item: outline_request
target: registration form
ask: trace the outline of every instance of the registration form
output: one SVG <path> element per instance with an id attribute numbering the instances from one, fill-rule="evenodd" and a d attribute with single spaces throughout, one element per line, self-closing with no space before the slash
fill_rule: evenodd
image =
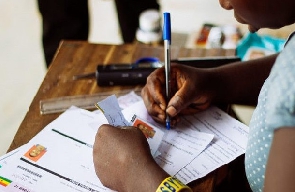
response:
<path id="1" fill-rule="evenodd" d="M 92 158 L 92 149 L 96 133 L 100 125 L 108 123 L 108 121 L 104 114 L 100 112 L 92 112 L 82 109 L 73 106 L 48 125 L 25 145 L 1 157 L 0 158 L 0 192 L 17 192 L 24 191 L 29 192 L 66 191 L 112 191 L 102 185 L 95 173 Z M 122 111 L 125 120 L 133 124 L 137 119 L 164 132 L 159 145 L 155 145 L 157 152 L 154 157 L 157 163 L 166 171 L 171 175 L 175 176 L 186 183 L 204 176 L 224 164 L 228 163 L 245 152 L 248 133 L 248 127 L 229 116 L 218 108 L 212 107 L 201 113 L 189 116 L 184 116 L 180 124 L 173 129 L 167 130 L 164 125 L 156 124 L 148 114 L 142 100 L 136 97 L 136 102 L 132 101 L 132 104 L 128 104 Z M 147 132 L 147 139 L 153 136 L 154 132 Z"/>

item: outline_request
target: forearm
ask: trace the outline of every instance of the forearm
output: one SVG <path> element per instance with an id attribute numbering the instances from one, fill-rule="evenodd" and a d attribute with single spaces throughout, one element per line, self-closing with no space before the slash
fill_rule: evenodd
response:
<path id="1" fill-rule="evenodd" d="M 240 63 L 240 62 L 223 66 L 221 67 L 212 69 L 213 75 L 215 79 L 214 82 L 219 82 L 215 85 L 217 90 L 214 98 L 214 102 L 221 103 L 243 104 L 246 105 L 256 105 L 258 96 L 262 86 L 268 76 L 277 56 L 278 55 L 272 55 L 267 57 L 259 59 L 253 60 L 248 61 Z"/>
<path id="2" fill-rule="evenodd" d="M 269 154 L 265 173 L 264 192 L 277 192 L 275 191 L 294 192 L 295 190 L 294 180 L 295 174 L 295 153 L 294 149 L 295 143 L 295 127 L 282 127 L 275 130 L 274 135 Z"/>
<path id="3" fill-rule="evenodd" d="M 176 181 L 175 178 L 172 179 L 169 174 L 168 174 L 154 161 L 150 161 L 147 163 L 143 163 L 146 164 L 142 167 L 141 165 L 140 171 L 137 171 L 137 174 L 134 174 L 129 177 L 126 181 L 126 191 L 139 191 L 143 192 L 158 191 L 165 191 L 169 192 L 171 191 L 192 192 L 191 189 L 186 186 L 182 183 Z"/>
<path id="4" fill-rule="evenodd" d="M 169 175 L 154 162 L 148 162 L 150 163 L 142 162 L 139 162 L 133 166 L 139 166 L 133 168 L 136 169 L 136 173 L 132 174 L 129 178 L 125 178 L 127 179 L 126 184 L 127 191 L 141 191 L 143 192 L 156 191 L 156 190 L 160 184 L 165 178 L 169 177 Z M 144 165 L 139 165 L 143 163 Z M 140 169 L 137 168 L 141 167 L 140 168 Z"/>

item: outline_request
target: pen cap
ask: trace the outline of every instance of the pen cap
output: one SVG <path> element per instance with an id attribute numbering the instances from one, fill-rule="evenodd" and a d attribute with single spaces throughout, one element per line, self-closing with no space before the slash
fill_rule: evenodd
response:
<path id="1" fill-rule="evenodd" d="M 163 40 L 167 40 L 171 41 L 171 26 L 170 13 L 165 12 L 164 14 L 163 12 Z"/>

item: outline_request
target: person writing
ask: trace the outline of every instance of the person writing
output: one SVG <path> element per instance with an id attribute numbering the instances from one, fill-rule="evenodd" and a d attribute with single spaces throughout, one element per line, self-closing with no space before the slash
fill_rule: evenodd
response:
<path id="1" fill-rule="evenodd" d="M 281 53 L 249 61 L 229 64 L 221 67 L 206 69 L 193 68 L 176 64 L 171 65 L 171 75 L 173 97 L 167 103 L 165 99 L 165 77 L 163 68 L 156 70 L 148 77 L 146 86 L 142 89 L 142 97 L 149 113 L 157 122 L 164 123 L 166 112 L 173 118 L 172 124 L 176 124 L 180 119 L 180 115 L 195 113 L 207 109 L 210 105 L 218 103 L 257 105 L 249 125 L 250 129 L 249 138 L 245 155 L 245 169 L 247 178 L 252 191 L 285 191 L 295 191 L 294 179 L 295 175 L 295 101 L 295 38 L 291 35 Z M 102 125 L 98 131 L 94 145 L 93 156 L 95 168 L 98 177 L 105 186 L 118 191 L 161 191 L 162 183 L 170 176 L 156 164 L 149 151 L 146 139 L 140 130 L 130 127 L 120 129 L 107 125 Z M 221 6 L 225 9 L 234 11 L 234 15 L 237 21 L 244 24 L 248 24 L 250 32 L 255 32 L 262 28 L 270 28 L 275 29 L 295 23 L 294 0 L 262 0 L 258 1 L 246 0 L 219 0 Z M 180 187 L 178 191 L 190 191 L 190 188 Z"/>

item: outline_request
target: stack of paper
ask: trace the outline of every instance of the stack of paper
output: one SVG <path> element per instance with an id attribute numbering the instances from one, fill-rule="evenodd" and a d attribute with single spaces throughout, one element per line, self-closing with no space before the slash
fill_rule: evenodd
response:
<path id="1" fill-rule="evenodd" d="M 73 191 L 111 191 L 103 186 L 95 174 L 92 155 L 92 148 L 97 130 L 101 124 L 108 123 L 106 116 L 100 112 L 92 112 L 74 107 L 72 107 L 48 125 L 38 134 L 26 144 L 0 158 L 0 191 L 7 192 L 20 192 Z M 152 152 L 156 150 L 154 157 L 158 164 L 169 173 L 175 176 L 186 183 L 204 176 L 215 169 L 230 162 L 240 155 L 244 153 L 246 145 L 248 133 L 248 127 L 232 118 L 217 108 L 213 107 L 203 112 L 196 115 L 188 116 L 183 117 L 182 122 L 174 129 L 167 131 L 164 126 L 155 123 L 147 113 L 146 109 L 140 97 L 131 92 L 127 97 L 118 98 L 120 107 L 124 106 L 123 114 L 126 120 L 131 120 L 135 116 L 152 126 L 154 131 L 147 137 L 149 144 L 153 138 L 154 145 L 150 144 Z M 153 137 L 157 134 L 163 132 L 163 137 Z M 156 143 L 159 142 L 159 147 Z"/>

